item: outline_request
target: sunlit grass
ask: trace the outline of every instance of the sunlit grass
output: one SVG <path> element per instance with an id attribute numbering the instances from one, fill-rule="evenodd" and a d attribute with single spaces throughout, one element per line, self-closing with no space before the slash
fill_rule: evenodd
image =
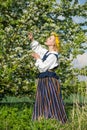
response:
<path id="1" fill-rule="evenodd" d="M 81 106 L 77 103 L 70 106 L 67 104 L 66 105 L 66 111 L 68 119 L 67 123 L 66 124 L 62 124 L 62 123 L 56 120 L 51 119 L 45 120 L 47 119 L 42 119 L 39 121 L 32 121 L 32 115 L 33 107 L 32 107 L 27 104 L 11 105 L 13 106 L 9 105 L 5 105 L 0 107 L 0 130 L 87 130 L 87 105 L 85 104 L 82 106 Z"/>

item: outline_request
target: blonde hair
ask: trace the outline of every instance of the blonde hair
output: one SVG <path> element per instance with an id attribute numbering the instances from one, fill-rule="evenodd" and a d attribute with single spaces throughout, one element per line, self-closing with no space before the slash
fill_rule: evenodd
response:
<path id="1" fill-rule="evenodd" d="M 61 48 L 60 44 L 60 40 L 58 34 L 54 32 L 52 32 L 51 35 L 53 35 L 55 38 L 55 42 L 57 50 L 60 52 Z"/>

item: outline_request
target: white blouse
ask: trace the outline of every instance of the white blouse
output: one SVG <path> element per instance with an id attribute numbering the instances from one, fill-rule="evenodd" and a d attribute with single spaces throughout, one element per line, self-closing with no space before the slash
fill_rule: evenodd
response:
<path id="1" fill-rule="evenodd" d="M 44 72 L 49 69 L 52 69 L 58 66 L 58 60 L 56 56 L 53 54 L 57 54 L 57 55 L 59 54 L 55 51 L 48 52 L 47 54 L 51 53 L 46 59 L 45 61 L 42 61 L 42 59 L 44 55 L 48 50 L 47 49 L 42 47 L 38 42 L 34 40 L 30 45 L 30 46 L 32 50 L 40 55 L 40 59 L 37 59 L 35 65 L 39 70 L 40 72 Z"/>

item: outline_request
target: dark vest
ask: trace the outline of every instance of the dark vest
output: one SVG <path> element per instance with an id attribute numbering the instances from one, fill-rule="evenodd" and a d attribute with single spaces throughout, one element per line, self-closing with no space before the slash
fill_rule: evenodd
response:
<path id="1" fill-rule="evenodd" d="M 47 57 L 51 54 L 54 54 L 58 60 L 58 54 L 50 53 L 48 54 L 49 51 L 47 51 L 44 55 L 42 59 L 44 61 L 45 61 Z"/>
<path id="2" fill-rule="evenodd" d="M 53 70 L 48 70 L 45 72 L 40 73 L 38 76 L 40 78 L 51 77 L 55 77 L 53 78 L 59 79 L 59 75 L 58 77 L 54 71 L 58 66 L 52 69 Z M 49 51 L 47 51 L 43 57 L 42 60 L 45 61 L 47 57 L 51 54 L 54 54 L 57 58 L 58 60 L 58 55 L 53 53 L 50 53 L 48 54 Z"/>

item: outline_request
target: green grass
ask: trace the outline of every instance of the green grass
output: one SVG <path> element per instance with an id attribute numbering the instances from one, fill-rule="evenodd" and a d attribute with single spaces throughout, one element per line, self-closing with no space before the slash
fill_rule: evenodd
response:
<path id="1" fill-rule="evenodd" d="M 43 119 L 40 121 L 32 121 L 32 115 L 33 107 L 28 104 L 13 104 L 15 105 L 11 104 L 13 105 L 1 105 L 0 108 L 0 130 L 87 130 L 87 105 L 85 105 L 81 107 L 77 104 L 72 106 L 67 105 L 66 107 L 66 111 L 68 118 L 68 122 L 65 124 L 61 124 L 59 121 L 51 119 L 45 120 L 47 119 Z"/>

